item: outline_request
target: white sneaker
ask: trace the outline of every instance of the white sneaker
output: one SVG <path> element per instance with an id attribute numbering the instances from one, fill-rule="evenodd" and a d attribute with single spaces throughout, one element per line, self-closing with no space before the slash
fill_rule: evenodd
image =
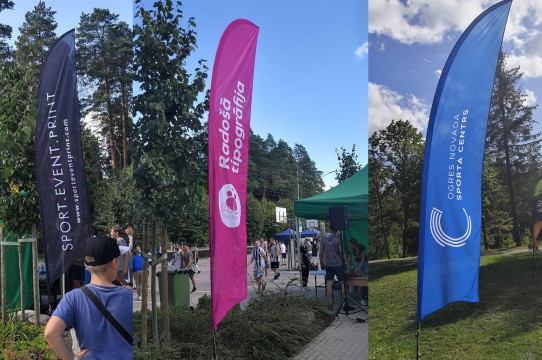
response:
<path id="1" fill-rule="evenodd" d="M 142 301 L 142 297 L 140 296 L 138 296 L 137 300 L 140 301 Z"/>

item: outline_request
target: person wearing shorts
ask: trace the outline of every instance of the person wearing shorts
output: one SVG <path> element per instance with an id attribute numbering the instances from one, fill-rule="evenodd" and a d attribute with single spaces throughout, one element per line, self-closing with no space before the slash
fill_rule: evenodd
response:
<path id="1" fill-rule="evenodd" d="M 332 287 L 335 276 L 336 276 L 341 288 L 341 295 L 345 297 L 345 282 L 344 259 L 341 247 L 341 239 L 336 232 L 332 231 L 331 234 L 327 234 L 321 243 L 320 248 L 320 258 L 321 268 L 326 270 L 326 288 L 328 308 L 329 310 L 333 310 L 333 296 Z"/>
<path id="2" fill-rule="evenodd" d="M 194 275 L 195 274 L 194 267 L 194 258 L 192 252 L 191 252 L 188 244 L 187 243 L 183 243 L 182 262 L 182 268 L 188 270 L 189 274 L 193 287 L 191 293 L 192 291 L 192 293 L 196 291 L 196 283 Z"/>
<path id="3" fill-rule="evenodd" d="M 280 247 L 282 258 L 282 265 L 286 265 L 287 254 L 286 251 L 286 244 L 285 246 L 284 242 L 280 241 Z"/>
<path id="4" fill-rule="evenodd" d="M 270 244 L 271 244 L 269 249 L 270 251 L 270 260 L 271 268 L 275 275 L 274 276 L 273 281 L 276 281 L 280 276 L 280 272 L 278 271 L 279 267 L 279 260 L 280 248 L 276 241 L 272 236 L 270 239 Z"/>
<path id="5" fill-rule="evenodd" d="M 254 277 L 258 285 L 258 291 L 265 290 L 266 282 L 262 279 L 265 271 L 266 255 L 264 251 L 260 246 L 260 242 L 257 240 L 253 242 L 254 248 L 251 253 L 251 258 L 247 265 L 248 267 L 254 262 Z"/>

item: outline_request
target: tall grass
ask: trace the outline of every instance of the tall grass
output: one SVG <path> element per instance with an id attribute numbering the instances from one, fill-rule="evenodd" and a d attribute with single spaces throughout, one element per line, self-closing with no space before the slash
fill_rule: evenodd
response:
<path id="1" fill-rule="evenodd" d="M 218 326 L 216 341 L 219 359 L 257 359 L 261 360 L 286 359 L 296 354 L 317 335 L 322 331 L 329 316 L 321 307 L 320 303 L 312 299 L 308 299 L 303 296 L 293 296 L 284 291 L 276 294 L 267 293 L 257 296 L 250 301 L 247 309 L 242 311 L 237 307 L 232 310 Z M 159 346 L 151 345 L 144 347 L 140 344 L 136 345 L 133 356 L 137 359 L 210 359 L 214 357 L 211 327 L 210 297 L 203 297 L 195 310 L 174 307 L 170 309 L 170 322 L 171 344 L 167 345 L 161 342 Z M 134 319 L 134 332 L 141 333 L 140 315 L 138 312 Z M 149 344 L 154 343 L 149 332 Z"/>

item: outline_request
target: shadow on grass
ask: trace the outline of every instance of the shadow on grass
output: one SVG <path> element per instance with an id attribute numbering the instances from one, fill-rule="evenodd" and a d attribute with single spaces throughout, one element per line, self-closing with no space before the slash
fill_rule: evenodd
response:
<path id="1" fill-rule="evenodd" d="M 518 331 L 532 330 L 533 326 L 542 326 L 542 319 L 539 306 L 542 302 L 542 286 L 540 282 L 542 275 L 542 269 L 535 269 L 535 281 L 533 282 L 532 258 L 527 254 L 513 254 L 491 259 L 480 267 L 479 282 L 479 289 L 480 303 L 454 303 L 426 317 L 422 323 L 424 328 L 432 328 L 454 323 L 470 317 L 476 319 L 492 314 L 498 317 L 509 317 L 509 331 L 504 331 L 503 339 L 517 335 Z M 404 330 L 414 330 L 411 326 L 409 328 Z"/>
<path id="2" fill-rule="evenodd" d="M 407 259 L 403 259 L 391 260 L 383 262 L 374 263 L 370 264 L 370 280 L 376 280 L 386 276 L 393 275 L 397 275 L 401 273 L 411 271 L 417 269 L 418 262 L 418 258 L 411 258 Z"/>

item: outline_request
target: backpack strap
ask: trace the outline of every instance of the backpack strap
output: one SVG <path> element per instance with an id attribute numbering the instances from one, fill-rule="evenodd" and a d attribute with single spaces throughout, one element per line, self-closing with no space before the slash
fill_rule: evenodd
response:
<path id="1" fill-rule="evenodd" d="M 89 297 L 96 306 L 104 316 L 111 324 L 130 345 L 133 346 L 133 338 L 128 332 L 112 315 L 99 300 L 93 292 L 85 285 L 81 289 L 86 296 Z"/>

